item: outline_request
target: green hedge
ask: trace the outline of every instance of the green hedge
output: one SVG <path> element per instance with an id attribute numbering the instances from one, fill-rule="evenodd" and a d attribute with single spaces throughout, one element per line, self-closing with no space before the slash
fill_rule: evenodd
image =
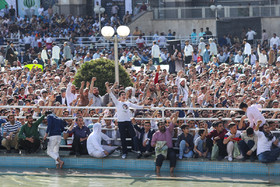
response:
<path id="1" fill-rule="evenodd" d="M 82 81 L 89 82 L 91 81 L 92 77 L 96 77 L 95 85 L 94 86 L 99 88 L 100 95 L 104 95 L 106 93 L 105 82 L 114 83 L 115 81 L 115 66 L 114 61 L 113 61 L 106 59 L 98 59 L 96 60 L 92 60 L 83 64 L 76 74 L 74 84 L 78 87 L 80 87 Z M 120 84 L 126 87 L 128 86 L 132 86 L 132 83 L 130 79 L 129 75 L 124 68 L 120 65 L 119 66 L 119 76 Z"/>

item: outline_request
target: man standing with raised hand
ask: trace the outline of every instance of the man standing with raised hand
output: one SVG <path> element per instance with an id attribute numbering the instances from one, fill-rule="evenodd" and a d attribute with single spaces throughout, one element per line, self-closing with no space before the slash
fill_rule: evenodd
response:
<path id="1" fill-rule="evenodd" d="M 150 107 L 144 106 L 140 106 L 135 104 L 129 103 L 131 102 L 126 101 L 126 95 L 124 91 L 120 91 L 119 94 L 119 101 L 112 92 L 112 91 L 118 83 L 116 81 L 110 90 L 109 83 L 110 82 L 106 82 L 105 84 L 107 91 L 112 99 L 116 107 L 117 112 L 116 110 L 118 125 L 121 139 L 122 147 L 122 157 L 124 160 L 127 156 L 128 150 L 127 151 L 126 136 L 126 131 L 128 131 L 133 140 L 134 147 L 138 146 L 137 145 L 137 139 L 135 131 L 131 123 L 131 113 L 129 108 L 142 109 L 150 109 Z M 137 154 L 141 154 L 140 152 Z"/>
<path id="2" fill-rule="evenodd" d="M 61 169 L 64 163 L 60 158 L 59 155 L 59 149 L 61 141 L 61 134 L 64 130 L 64 129 L 67 125 L 67 123 L 63 120 L 52 114 L 52 112 L 47 111 L 45 115 L 47 116 L 48 125 L 46 133 L 44 137 L 44 141 L 46 139 L 49 134 L 49 140 L 47 150 L 47 154 L 52 158 L 55 160 L 57 168 L 59 168 Z"/>

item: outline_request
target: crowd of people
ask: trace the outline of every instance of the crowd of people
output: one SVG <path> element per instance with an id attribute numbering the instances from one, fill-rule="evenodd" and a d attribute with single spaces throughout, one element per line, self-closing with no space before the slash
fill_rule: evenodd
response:
<path id="1" fill-rule="evenodd" d="M 13 42 L 9 41 L 6 48 L 2 48 L 0 82 L 0 116 L 2 145 L 9 153 L 13 147 L 17 153 L 21 149 L 29 153 L 36 152 L 43 143 L 48 139 L 47 152 L 55 161 L 58 167 L 62 168 L 64 163 L 59 156 L 58 152 L 61 144 L 73 145 L 70 154 L 78 155 L 87 154 L 94 157 L 105 157 L 121 147 L 123 160 L 127 157 L 128 151 L 126 137 L 132 137 L 131 143 L 138 159 L 143 156 L 148 157 L 155 153 L 157 173 L 159 174 L 163 162 L 167 157 L 170 161 L 170 171 L 172 176 L 177 159 L 198 157 L 213 159 L 240 159 L 245 160 L 249 157 L 252 162 L 256 158 L 265 163 L 276 161 L 280 153 L 279 134 L 271 132 L 279 130 L 279 121 L 270 119 L 279 119 L 280 75 L 280 42 L 275 33 L 273 39 L 274 43 L 266 41 L 256 46 L 252 44 L 251 38 L 254 34 L 250 28 L 246 39 L 221 45 L 212 38 L 208 38 L 203 33 L 197 43 L 187 40 L 182 50 L 169 51 L 159 44 L 159 40 L 155 40 L 151 46 L 126 47 L 124 42 L 123 47 L 119 49 L 119 62 L 128 73 L 133 83 L 133 87 L 125 87 L 118 83 L 105 83 L 107 93 L 101 96 L 94 82 L 99 81 L 99 77 L 92 77 L 91 82 L 82 82 L 80 87 L 76 87 L 72 82 L 76 73 L 84 62 L 101 58 L 114 59 L 114 51 L 109 48 L 73 48 L 73 37 L 66 41 L 61 48 L 47 37 L 36 43 L 25 43 L 25 48 L 17 55 Z M 73 20 L 70 16 L 67 24 L 57 24 L 66 28 L 70 28 L 76 24 L 78 28 L 77 33 L 82 33 L 82 25 L 87 23 L 86 19 L 78 18 Z M 1 25 L 5 28 L 2 32 L 10 32 L 11 27 L 17 23 L 6 23 L 2 20 Z M 30 36 L 40 37 L 39 32 L 29 34 L 25 28 L 23 41 L 27 41 Z M 28 23 L 34 23 L 34 27 L 41 26 L 40 22 L 41 18 L 34 17 Z M 115 106 L 117 109 L 88 109 L 90 107 Z M 153 107 L 176 107 L 172 109 L 166 109 L 163 113 Z M 57 26 L 47 27 L 55 32 L 59 35 L 60 30 Z M 221 108 L 240 108 L 239 111 L 224 110 Z M 217 120 L 199 120 L 199 118 L 217 118 Z M 42 66 L 25 67 L 29 64 L 38 64 Z M 89 28 L 85 26 L 85 36 L 89 34 Z M 168 65 L 166 69 L 160 66 L 163 62 Z M 135 120 L 138 118 L 148 118 L 153 120 Z M 262 108 L 272 108 L 268 110 L 261 111 Z M 73 109 L 74 105 L 82 107 Z M 62 108 L 52 108 L 58 105 Z M 47 110 L 41 106 L 48 106 Z M 178 138 L 175 142 L 171 138 Z M 8 34 L 2 33 L 2 37 Z"/>

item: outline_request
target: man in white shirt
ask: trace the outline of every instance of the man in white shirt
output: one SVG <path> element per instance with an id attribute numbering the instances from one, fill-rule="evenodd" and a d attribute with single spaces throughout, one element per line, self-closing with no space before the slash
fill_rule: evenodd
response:
<path id="1" fill-rule="evenodd" d="M 216 43 L 214 42 L 212 38 L 210 38 L 209 41 L 210 47 L 209 52 L 210 50 L 210 57 L 214 55 L 214 56 L 218 56 L 217 55 L 218 52 Z"/>
<path id="2" fill-rule="evenodd" d="M 246 34 L 247 38 L 247 42 L 252 45 L 253 43 L 254 37 L 257 33 L 250 28 L 248 28 L 248 32 Z"/>
<path id="3" fill-rule="evenodd" d="M 204 51 L 205 53 L 205 48 L 206 44 L 203 42 L 204 38 L 200 38 L 200 42 L 198 46 L 198 55 L 202 57 L 203 57 Z"/>
<path id="4" fill-rule="evenodd" d="M 265 118 L 264 117 L 259 110 L 257 106 L 258 105 L 253 105 L 249 107 L 248 106 L 247 104 L 242 102 L 239 106 L 239 108 L 245 112 L 246 112 L 246 114 L 248 118 L 248 120 L 250 124 L 249 126 L 252 128 L 253 128 L 257 125 L 258 121 L 261 121 L 260 127 L 262 127 L 266 122 Z"/>
<path id="5" fill-rule="evenodd" d="M 268 123 L 263 125 L 263 130 L 261 131 L 259 131 L 259 126 L 261 125 L 261 121 L 259 121 L 256 127 L 255 132 L 255 133 L 258 137 L 257 150 L 257 155 L 260 162 L 266 163 L 275 162 L 279 156 L 280 154 L 280 149 L 279 147 L 275 148 L 272 148 L 272 144 L 275 144 L 273 145 L 278 146 L 279 140 L 270 132 Z"/>
<path id="6" fill-rule="evenodd" d="M 52 55 L 52 60 L 53 60 L 56 62 L 57 66 L 58 69 L 59 65 L 58 63 L 60 58 L 60 47 L 58 46 L 54 43 L 53 42 Z"/>
<path id="7" fill-rule="evenodd" d="M 193 50 L 194 52 L 192 45 L 189 44 L 189 40 L 186 40 L 185 43 L 184 52 L 185 64 L 190 64 L 193 58 Z"/>
<path id="8" fill-rule="evenodd" d="M 126 95 L 124 91 L 119 92 L 119 101 L 112 92 L 111 89 L 113 90 L 117 84 L 117 83 L 114 84 L 110 90 L 109 84 L 107 81 L 105 84 L 107 91 L 112 99 L 117 109 L 116 112 L 119 130 L 121 138 L 122 146 L 122 157 L 124 160 L 127 156 L 128 150 L 127 151 L 126 136 L 126 131 L 128 131 L 133 140 L 134 146 L 137 147 L 137 139 L 135 131 L 131 123 L 131 113 L 129 108 L 142 109 L 150 109 L 150 107 L 136 105 L 126 101 Z M 137 153 L 140 154 L 142 153 Z"/>
<path id="9" fill-rule="evenodd" d="M 265 67 L 268 63 L 267 57 L 265 49 L 262 50 L 262 53 L 260 53 L 260 44 L 258 44 L 257 50 L 259 58 L 259 62 L 260 66 Z"/>
<path id="10" fill-rule="evenodd" d="M 160 51 L 159 47 L 156 43 L 156 41 L 153 41 L 153 44 L 151 54 L 154 66 L 155 65 L 159 65 L 159 61 Z"/>
<path id="11" fill-rule="evenodd" d="M 239 64 L 243 64 L 243 59 L 242 52 L 240 51 L 237 52 L 239 53 L 235 56 L 234 63 Z"/>
<path id="12" fill-rule="evenodd" d="M 23 39 L 25 46 L 25 51 L 26 51 L 30 48 L 32 41 L 32 39 L 30 35 L 28 34 L 30 33 L 26 33 L 26 34 Z"/>
<path id="13" fill-rule="evenodd" d="M 243 55 L 244 53 L 247 58 L 251 53 L 251 46 L 247 41 L 245 38 L 243 41 L 244 46 L 244 50 Z"/>
<path id="14" fill-rule="evenodd" d="M 276 46 L 277 49 L 279 44 L 280 46 L 280 41 L 278 35 L 277 37 L 276 33 L 274 33 L 272 38 L 270 40 L 270 45 L 271 49 L 275 44 Z"/>

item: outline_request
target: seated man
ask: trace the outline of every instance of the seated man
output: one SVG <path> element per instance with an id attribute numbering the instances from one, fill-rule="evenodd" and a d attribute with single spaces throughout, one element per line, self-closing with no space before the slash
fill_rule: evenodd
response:
<path id="1" fill-rule="evenodd" d="M 90 132 L 89 128 L 84 125 L 84 122 L 83 117 L 80 116 L 76 118 L 76 121 L 77 125 L 78 126 L 74 127 L 74 123 L 72 123 L 72 124 L 69 129 L 68 128 L 67 134 L 69 134 L 73 133 L 74 135 L 74 139 L 72 145 L 72 152 L 69 154 L 76 154 L 74 155 L 79 156 L 82 154 L 87 154 L 87 146 L 86 146 L 88 135 L 89 137 Z"/>
<path id="2" fill-rule="evenodd" d="M 193 150 L 194 146 L 193 141 L 193 137 L 190 133 L 189 135 L 189 126 L 185 124 L 184 123 L 181 127 L 181 129 L 183 132 L 179 135 L 177 140 L 176 145 L 179 146 L 179 157 L 180 161 L 183 157 L 189 158 L 192 158 L 193 154 Z"/>
<path id="3" fill-rule="evenodd" d="M 241 134 L 238 130 L 237 132 L 237 127 L 235 123 L 233 122 L 231 122 L 228 127 L 230 131 L 225 134 L 223 142 L 227 147 L 228 159 L 228 161 L 232 162 L 231 161 L 233 160 L 233 156 L 235 156 L 236 159 L 242 159 L 242 155 L 239 152 L 239 149 L 238 146 L 235 146 L 235 143 L 238 143 L 240 140 Z M 237 155 L 233 155 L 234 151 L 238 152 L 239 154 Z M 238 149 L 238 150 L 234 150 L 237 149 Z"/>
<path id="4" fill-rule="evenodd" d="M 225 130 L 223 124 L 221 121 L 218 121 L 213 123 L 214 130 L 213 130 L 208 134 L 206 138 L 207 138 L 206 142 L 208 150 L 211 152 L 212 150 L 213 144 L 217 144 L 217 145 L 219 149 L 219 155 L 218 159 L 220 160 L 224 158 L 227 155 L 226 148 L 225 144 L 223 144 L 224 137 L 227 132 L 226 128 Z M 213 137 L 213 141 L 212 139 Z"/>
<path id="5" fill-rule="evenodd" d="M 174 131 L 174 127 L 178 117 L 179 113 L 180 112 L 177 112 L 171 116 L 171 122 L 167 128 L 166 127 L 167 124 L 164 122 L 159 122 L 158 125 L 158 131 L 154 133 L 153 138 L 152 136 L 152 141 L 151 146 L 156 147 L 155 152 L 156 150 L 156 170 L 157 176 L 160 176 L 160 169 L 165 159 L 169 159 L 170 161 L 170 174 L 173 178 L 174 174 L 174 169 L 176 165 L 176 154 L 174 150 L 173 149 L 172 139 L 172 135 Z"/>
<path id="6" fill-rule="evenodd" d="M 199 130 L 198 133 L 199 137 L 197 137 L 194 143 L 194 150 L 196 157 L 202 157 L 206 158 L 207 157 L 209 152 L 208 151 L 208 147 L 207 149 L 206 142 L 207 129 L 207 125 L 206 123 L 205 130 Z"/>
<path id="7" fill-rule="evenodd" d="M 117 128 L 114 123 L 113 123 L 111 119 L 105 119 L 104 122 L 105 124 L 102 125 L 102 128 L 104 128 L 107 130 L 102 130 L 103 133 L 108 136 L 111 140 L 109 141 L 104 141 L 103 139 L 102 144 L 103 145 L 107 145 L 118 146 L 116 147 L 121 146 L 121 141 L 116 139 L 118 139 L 119 138 L 120 140 L 120 134 Z M 110 118 L 114 117 L 110 114 L 106 116 L 104 117 L 106 118 Z"/>
<path id="8" fill-rule="evenodd" d="M 144 157 L 146 157 L 150 156 L 153 151 L 153 149 L 151 146 L 151 141 L 152 137 L 155 132 L 154 130 L 151 130 L 151 126 L 150 121 L 145 121 L 144 123 L 144 127 L 140 128 L 136 123 L 135 119 L 133 117 L 132 121 L 132 125 L 133 123 L 135 129 L 140 133 L 140 137 L 141 138 L 137 139 L 137 144 L 139 147 L 135 149 L 138 151 L 140 150 L 140 152 L 137 157 L 138 158 L 140 158 L 142 155 L 143 153 Z"/>
<path id="9" fill-rule="evenodd" d="M 98 122 L 93 125 L 93 131 L 89 136 L 87 140 L 87 150 L 90 156 L 96 157 L 97 158 L 101 158 L 105 157 L 114 152 L 115 148 L 111 146 L 103 145 L 101 145 L 101 140 L 103 139 L 107 141 L 111 139 L 108 136 L 101 132 L 101 126 L 100 122 L 101 116 L 98 121 Z"/>
<path id="10" fill-rule="evenodd" d="M 21 129 L 19 133 L 19 147 L 25 150 L 29 153 L 31 153 L 37 151 L 40 145 L 39 135 L 38 128 L 39 125 L 43 120 L 45 116 L 44 115 L 37 120 L 37 121 L 33 123 L 33 119 L 31 114 L 30 114 L 26 116 L 27 123 L 21 127 Z"/>
<path id="11" fill-rule="evenodd" d="M 259 128 L 261 124 L 262 126 L 262 122 L 260 119 L 257 123 L 256 130 L 255 128 L 255 133 L 258 137 L 257 150 L 257 155 L 260 162 L 266 163 L 275 162 L 279 156 L 280 154 L 280 149 L 279 147 L 275 148 L 272 148 L 272 144 L 273 144 L 278 147 L 279 139 L 276 139 L 270 131 L 269 128 L 268 124 L 265 123 L 263 126 L 263 131 L 259 131 Z"/>
<path id="12" fill-rule="evenodd" d="M 245 161 L 248 158 L 250 157 L 250 160 L 253 161 L 255 160 L 257 144 L 258 139 L 256 134 L 254 132 L 253 128 L 249 127 L 241 135 L 241 141 L 239 141 L 238 146 L 239 144 L 239 148 L 243 156 L 243 159 L 241 160 Z"/>
<path id="13" fill-rule="evenodd" d="M 15 121 L 15 115 L 13 114 L 9 114 L 8 117 L 8 121 L 10 122 L 5 123 L 3 127 L 3 135 L 2 146 L 3 146 L 7 149 L 7 153 L 11 153 L 11 147 L 14 147 L 16 152 L 18 152 L 18 134 L 20 130 L 21 126 L 21 124 L 19 121 Z"/>

